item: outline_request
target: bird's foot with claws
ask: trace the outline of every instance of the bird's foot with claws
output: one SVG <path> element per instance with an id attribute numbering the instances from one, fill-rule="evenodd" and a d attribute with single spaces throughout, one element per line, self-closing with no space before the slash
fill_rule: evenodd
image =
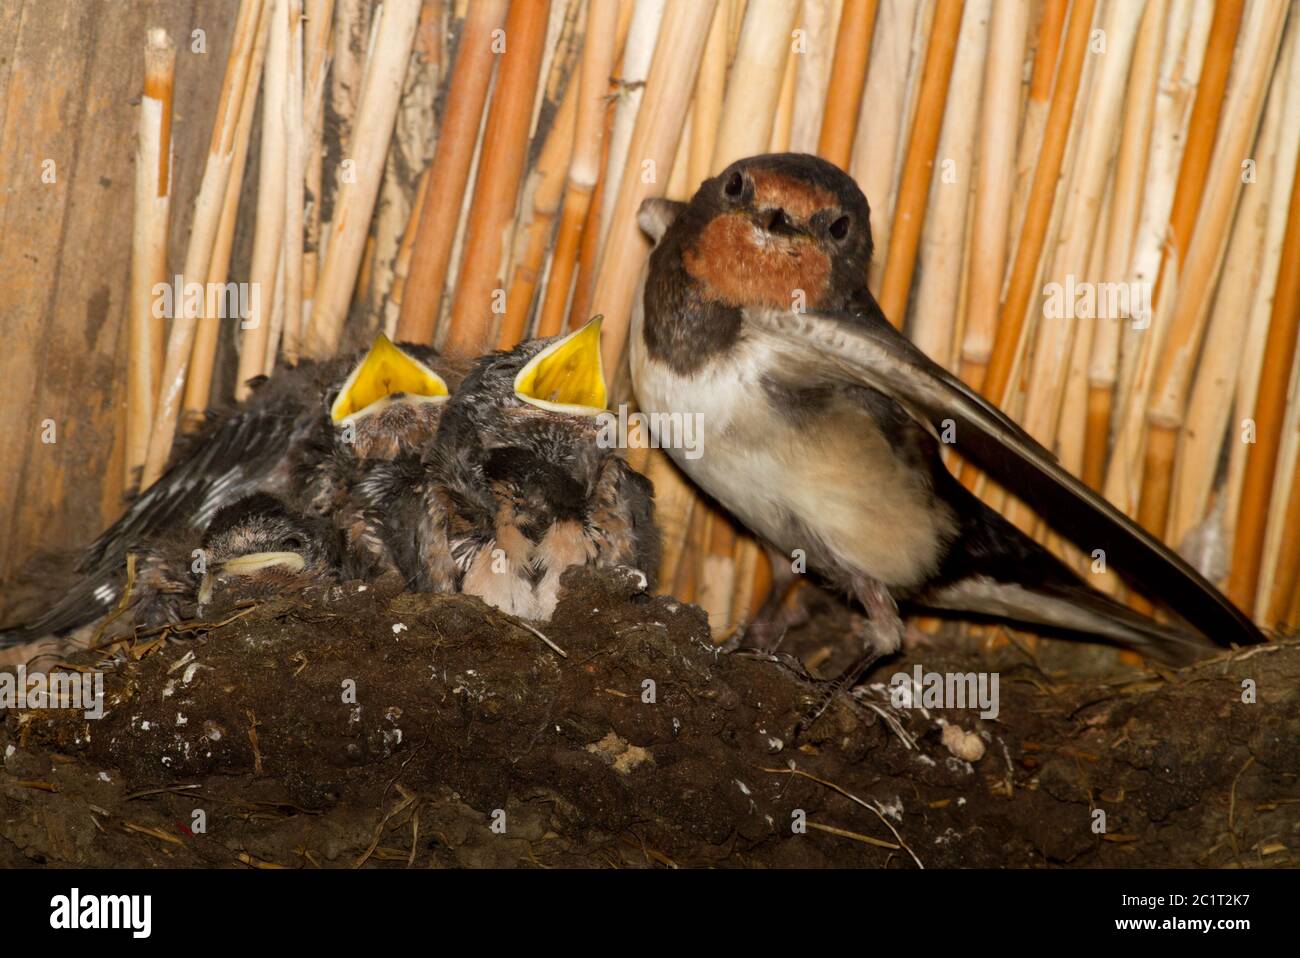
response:
<path id="1" fill-rule="evenodd" d="M 853 592 L 869 614 L 867 618 L 858 620 L 859 624 L 854 634 L 862 651 L 840 675 L 830 681 L 818 703 L 797 726 L 797 733 L 810 728 L 824 713 L 840 694 L 849 692 L 858 679 L 867 673 L 876 661 L 897 651 L 900 647 L 905 630 L 894 600 L 884 585 L 876 580 L 856 575 L 853 580 Z"/>

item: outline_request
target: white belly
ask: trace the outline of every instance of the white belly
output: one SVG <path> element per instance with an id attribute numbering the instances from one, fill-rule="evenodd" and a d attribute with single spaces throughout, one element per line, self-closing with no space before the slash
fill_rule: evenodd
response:
<path id="1" fill-rule="evenodd" d="M 803 549 L 810 556 L 817 551 L 795 531 L 801 527 L 819 540 L 839 568 L 822 572 L 861 574 L 900 589 L 918 584 L 935 570 L 954 521 L 946 510 L 936 511 L 925 482 L 906 464 L 899 461 L 866 412 L 842 405 L 813 429 L 800 429 L 773 409 L 762 385 L 757 347 L 743 343 L 729 360 L 716 359 L 697 375 L 681 376 L 646 355 L 638 324 L 634 321 L 630 353 L 633 382 L 642 412 L 699 413 L 703 439 L 700 456 L 689 459 L 681 449 L 666 450 L 686 474 L 750 528 L 787 555 Z"/>

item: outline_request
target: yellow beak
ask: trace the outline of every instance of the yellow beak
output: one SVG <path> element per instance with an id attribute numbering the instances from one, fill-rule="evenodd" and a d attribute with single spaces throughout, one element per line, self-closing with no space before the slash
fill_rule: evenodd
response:
<path id="1" fill-rule="evenodd" d="M 241 555 L 221 563 L 217 570 L 210 570 L 203 576 L 198 596 L 199 605 L 207 605 L 210 601 L 217 576 L 246 576 L 270 567 L 282 566 L 292 573 L 302 572 L 306 565 L 306 561 L 302 555 L 294 552 L 260 552 Z"/>
<path id="2" fill-rule="evenodd" d="M 580 329 L 551 343 L 529 361 L 516 377 L 514 385 L 516 395 L 524 401 L 543 409 L 567 414 L 593 416 L 605 410 L 607 403 L 607 393 L 603 373 L 600 343 L 601 316 L 596 316 Z"/>
<path id="3" fill-rule="evenodd" d="M 445 382 L 437 373 L 396 346 L 382 333 L 376 337 L 367 354 L 348 377 L 330 410 L 332 420 L 336 423 L 365 416 L 372 406 L 391 395 L 399 393 L 414 397 L 417 401 L 444 402 L 448 397 L 449 391 Z"/>

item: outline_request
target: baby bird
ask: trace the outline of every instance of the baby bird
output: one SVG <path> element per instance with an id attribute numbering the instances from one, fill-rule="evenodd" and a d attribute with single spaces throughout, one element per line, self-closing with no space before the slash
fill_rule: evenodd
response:
<path id="1" fill-rule="evenodd" d="M 127 598 L 108 616 L 102 616 L 61 636 L 43 626 L 43 621 L 63 621 L 73 613 L 62 606 L 79 601 L 76 592 L 69 593 L 43 617 L 24 629 L 29 640 L 0 652 L 0 666 L 52 660 L 86 647 L 110 625 L 115 634 L 137 628 L 152 628 L 206 613 L 211 608 L 243 600 L 301 593 L 311 585 L 338 581 L 341 556 L 340 537 L 330 521 L 296 514 L 277 498 L 259 492 L 220 509 L 200 542 L 176 536 L 158 537 L 130 552 L 135 568 L 129 573 L 127 560 L 116 570 L 111 587 Z"/>
<path id="2" fill-rule="evenodd" d="M 203 573 L 195 596 L 200 612 L 211 606 L 240 600 L 298 594 L 313 586 L 338 582 L 343 557 L 341 537 L 329 519 L 295 514 L 279 500 L 266 494 L 256 494 L 221 510 L 208 529 L 201 548 Z"/>
<path id="3" fill-rule="evenodd" d="M 521 618 L 548 622 L 557 606 L 562 573 L 575 566 L 631 567 L 643 573 L 649 589 L 658 564 L 659 538 L 653 519 L 653 487 L 604 438 L 606 390 L 599 358 L 600 317 L 570 335 L 531 342 L 480 358 L 446 405 L 434 446 L 422 458 L 406 457 L 375 466 L 360 486 L 369 510 L 386 517 L 387 543 L 413 588 L 434 591 L 462 591 Z"/>
<path id="4" fill-rule="evenodd" d="M 422 449 L 434 436 L 450 388 L 440 369 L 455 383 L 459 378 L 455 368 L 424 347 L 396 346 L 381 335 L 364 355 L 322 363 L 305 362 L 256 381 L 252 396 L 226 413 L 211 413 L 202 431 L 177 441 L 169 470 L 132 502 L 124 514 L 87 549 L 77 565 L 78 580 L 47 613 L 29 625 L 0 631 L 0 648 L 29 641 L 45 634 L 61 634 L 97 620 L 114 608 L 120 597 L 120 575 L 128 551 L 165 535 L 196 543 L 222 509 L 258 492 L 280 497 L 305 516 L 333 516 L 347 534 L 348 544 L 362 566 L 369 562 L 373 545 L 365 530 L 344 508 L 361 463 Z"/>

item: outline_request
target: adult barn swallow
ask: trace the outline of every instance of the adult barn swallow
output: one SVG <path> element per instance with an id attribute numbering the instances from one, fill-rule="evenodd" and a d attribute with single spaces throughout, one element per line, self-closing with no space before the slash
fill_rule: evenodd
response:
<path id="1" fill-rule="evenodd" d="M 204 614 L 206 608 L 241 600 L 302 593 L 310 585 L 338 581 L 342 556 L 340 535 L 328 519 L 305 517 L 290 510 L 281 500 L 260 492 L 219 509 L 200 541 L 174 535 L 157 537 L 140 548 L 131 550 L 137 561 L 129 584 L 126 561 L 116 572 L 112 585 L 119 594 L 127 593 L 126 605 L 112 619 L 128 629 L 178 623 L 188 614 Z M 62 656 L 75 649 L 86 647 L 98 632 L 103 616 L 59 636 L 38 621 L 26 630 L 27 642 L 1 653 L 0 666 L 51 656 Z M 45 618 L 77 618 L 85 612 L 83 606 L 61 607 L 77 602 L 75 593 L 68 594 Z"/>
<path id="2" fill-rule="evenodd" d="M 1170 661 L 1186 661 L 1210 645 L 1262 641 L 1256 626 L 1200 574 L 1069 473 L 1011 419 L 931 360 L 889 324 L 863 284 L 872 248 L 868 202 L 850 176 L 815 156 L 776 154 L 739 160 L 704 183 L 688 204 L 647 199 L 640 212 L 641 227 L 655 240 L 644 293 L 634 314 L 630 347 L 632 380 L 642 411 L 702 413 L 707 439 L 702 457 L 668 451 L 691 478 L 784 556 L 803 549 L 810 569 L 859 600 L 869 613 L 868 657 L 897 650 L 903 631 L 896 604 L 988 616 L 1103 638 Z M 939 434 L 951 420 L 957 448 L 1088 552 L 1099 548 L 1147 594 L 1166 603 L 1203 634 L 1156 622 L 1103 595 L 956 482 L 941 460 Z"/>
<path id="3" fill-rule="evenodd" d="M 444 372 L 455 384 L 457 371 L 426 348 L 394 345 L 381 335 L 364 355 L 277 369 L 273 377 L 257 379 L 251 397 L 229 411 L 212 413 L 200 433 L 178 439 L 168 471 L 132 502 L 123 515 L 88 548 L 77 565 L 78 581 L 48 612 L 27 626 L 0 632 L 0 648 L 49 633 L 60 634 L 100 618 L 117 604 L 126 554 L 166 535 L 197 543 L 220 510 L 258 492 L 280 497 L 296 512 L 313 517 L 336 515 L 342 525 L 355 519 L 340 509 L 357 477 L 355 464 L 416 449 L 432 441 L 449 388 Z M 354 528 L 349 543 L 361 549 L 368 543 L 363 530 Z"/>
<path id="4" fill-rule="evenodd" d="M 600 415 L 606 407 L 606 387 L 600 367 L 599 318 L 570 335 L 533 341 L 480 358 L 447 403 L 434 447 L 419 461 L 409 457 L 377 465 L 362 486 L 373 512 L 388 517 L 389 542 L 412 585 L 419 590 L 462 591 L 521 618 L 549 621 L 558 601 L 561 575 L 572 566 L 631 567 L 643 573 L 650 588 L 658 563 L 659 538 L 653 520 L 652 485 L 629 466 L 614 444 L 603 442 Z"/>

